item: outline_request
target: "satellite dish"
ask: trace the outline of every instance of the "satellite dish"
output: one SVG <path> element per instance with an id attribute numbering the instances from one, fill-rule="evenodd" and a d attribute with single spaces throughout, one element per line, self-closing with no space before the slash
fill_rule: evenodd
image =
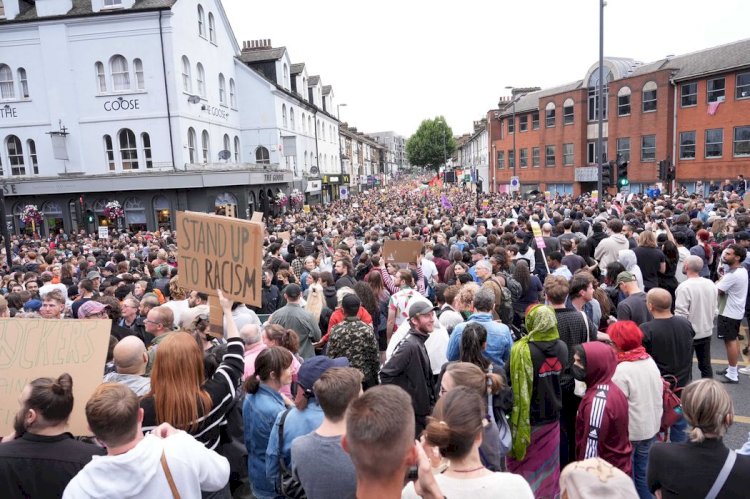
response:
<path id="1" fill-rule="evenodd" d="M 188 98 L 188 102 L 194 104 L 199 103 L 201 99 L 200 98 L 198 95 L 190 95 Z"/>
<path id="2" fill-rule="evenodd" d="M 227 160 L 231 158 L 231 151 L 227 150 L 220 150 L 218 154 L 218 158 L 221 160 Z"/>

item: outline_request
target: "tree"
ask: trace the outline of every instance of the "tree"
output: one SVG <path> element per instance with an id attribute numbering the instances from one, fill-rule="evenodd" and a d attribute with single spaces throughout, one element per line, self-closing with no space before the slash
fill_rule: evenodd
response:
<path id="1" fill-rule="evenodd" d="M 457 146 L 451 129 L 446 122 L 444 116 L 439 116 L 434 119 L 423 120 L 418 129 L 406 142 L 406 153 L 410 164 L 421 167 L 433 169 L 437 171 L 441 165 L 445 164 L 446 159 L 451 157 Z"/>

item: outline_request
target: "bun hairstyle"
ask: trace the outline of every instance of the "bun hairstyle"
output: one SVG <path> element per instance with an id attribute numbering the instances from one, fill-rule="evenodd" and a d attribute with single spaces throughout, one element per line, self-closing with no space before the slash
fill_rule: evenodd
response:
<path id="1" fill-rule="evenodd" d="M 478 434 L 483 431 L 483 419 L 485 411 L 482 397 L 473 390 L 467 387 L 457 387 L 444 395 L 438 402 L 429 421 L 424 433 L 426 440 L 432 445 L 438 447 L 441 455 L 449 459 L 460 459 L 469 454 Z"/>
<path id="2" fill-rule="evenodd" d="M 708 378 L 691 382 L 682 392 L 682 404 L 684 416 L 691 427 L 689 434 L 689 441 L 697 443 L 703 442 L 706 438 L 719 438 L 723 437 L 734 418 L 734 411 L 732 399 L 724 387 L 715 380 Z"/>
<path id="3" fill-rule="evenodd" d="M 271 379 L 271 374 L 275 373 L 278 380 L 283 371 L 291 366 L 293 360 L 293 356 L 285 347 L 275 346 L 262 350 L 255 360 L 255 374 L 245 380 L 244 387 L 247 393 L 254 394 L 258 392 L 261 382 L 265 382 Z"/>
<path id="4" fill-rule="evenodd" d="M 507 386 L 503 377 L 497 374 L 484 372 L 481 368 L 472 363 L 466 362 L 456 362 L 448 364 L 446 368 L 445 374 L 450 373 L 453 382 L 455 386 L 468 387 L 484 398 L 485 402 L 488 394 L 496 395 Z"/>
<path id="5" fill-rule="evenodd" d="M 60 423 L 68 419 L 73 407 L 74 402 L 72 377 L 68 373 L 63 373 L 57 379 L 49 378 L 37 378 L 30 383 L 31 391 L 28 399 L 25 404 L 27 409 L 33 409 L 41 415 L 45 422 L 51 425 Z"/>
<path id="6" fill-rule="evenodd" d="M 299 336 L 291 329 L 287 329 L 277 324 L 270 324 L 264 328 L 264 332 L 267 338 L 272 341 L 278 346 L 284 347 L 293 354 L 299 353 Z"/>

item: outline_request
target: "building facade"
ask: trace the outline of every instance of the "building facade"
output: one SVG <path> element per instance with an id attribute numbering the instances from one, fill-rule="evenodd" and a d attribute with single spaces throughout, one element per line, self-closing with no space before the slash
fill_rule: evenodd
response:
<path id="1" fill-rule="evenodd" d="M 487 120 L 485 118 L 475 121 L 473 125 L 474 129 L 471 134 L 467 134 L 457 139 L 458 148 L 455 154 L 458 167 L 459 167 L 465 172 L 471 172 L 471 177 L 474 181 L 481 180 L 482 191 L 489 192 L 490 188 L 489 178 L 488 133 Z"/>
<path id="2" fill-rule="evenodd" d="M 370 136 L 357 131 L 356 127 L 349 127 L 345 123 L 340 125 L 340 132 L 342 167 L 342 173 L 349 181 L 349 192 L 360 192 L 377 185 L 382 185 L 386 183 L 384 172 L 386 148 Z"/>
<path id="3" fill-rule="evenodd" d="M 369 133 L 367 135 L 373 138 L 385 148 L 384 153 L 384 172 L 387 177 L 391 177 L 401 170 L 408 169 L 409 165 L 405 149 L 406 140 L 403 136 L 399 135 L 392 131 Z"/>
<path id="4" fill-rule="evenodd" d="M 676 187 L 708 191 L 710 185 L 739 174 L 750 175 L 750 39 L 645 64 L 625 58 L 604 58 L 604 98 L 598 96 L 598 63 L 589 68 L 584 79 L 558 87 L 513 95 L 512 99 L 501 99 L 498 109 L 487 113 L 491 152 L 490 176 L 492 189 L 499 192 L 508 192 L 511 176 L 518 175 L 522 193 L 534 190 L 577 194 L 595 189 L 598 172 L 596 148 L 598 137 L 598 104 L 603 103 L 603 162 L 620 159 L 628 162 L 628 187 L 631 192 L 641 192 L 658 181 L 658 163 L 663 160 L 673 163 L 676 171 Z"/>

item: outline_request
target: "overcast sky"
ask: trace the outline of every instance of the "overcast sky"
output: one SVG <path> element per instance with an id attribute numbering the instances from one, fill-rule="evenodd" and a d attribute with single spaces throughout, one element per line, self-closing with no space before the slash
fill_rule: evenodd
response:
<path id="1" fill-rule="evenodd" d="M 392 130 L 407 137 L 414 132 L 422 120 L 443 114 L 456 135 L 471 131 L 473 121 L 485 116 L 486 111 L 496 107 L 500 95 L 510 95 L 505 86 L 538 86 L 545 88 L 582 79 L 590 66 L 598 62 L 598 0 L 463 0 L 459 2 L 439 0 L 380 0 L 375 3 L 349 0 L 285 1 L 222 0 L 238 41 L 271 38 L 273 46 L 286 46 L 293 62 L 305 62 L 310 75 L 320 74 L 323 84 L 333 86 L 336 102 L 348 104 L 340 109 L 340 119 L 365 132 Z M 671 54 L 679 55 L 749 37 L 750 0 L 609 0 L 605 12 L 604 56 L 630 57 L 647 63 Z"/>

